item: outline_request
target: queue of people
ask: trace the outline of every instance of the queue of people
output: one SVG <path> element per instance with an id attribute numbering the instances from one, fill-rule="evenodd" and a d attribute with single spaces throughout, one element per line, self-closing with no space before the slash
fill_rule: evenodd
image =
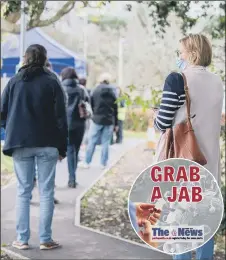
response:
<path id="1" fill-rule="evenodd" d="M 8 83 L 2 94 L 1 103 L 1 125 L 6 131 L 3 153 L 13 157 L 15 172 L 17 179 L 17 201 L 16 205 L 17 217 L 17 239 L 12 245 L 19 249 L 28 249 L 30 236 L 29 217 L 31 195 L 34 185 L 35 167 L 38 171 L 38 182 L 40 197 L 40 226 L 39 230 L 40 242 L 40 249 L 45 250 L 56 248 L 61 245 L 53 240 L 51 227 L 54 208 L 54 193 L 56 166 L 58 160 L 63 160 L 67 155 L 69 176 L 68 187 L 76 188 L 76 174 L 79 150 L 84 137 L 87 119 L 90 123 L 88 134 L 85 161 L 80 163 L 80 167 L 89 169 L 96 146 L 101 141 L 102 149 L 100 161 L 103 169 L 108 165 L 109 149 L 114 130 L 117 134 L 117 142 L 121 143 L 123 139 L 122 129 L 125 116 L 125 104 L 120 103 L 118 108 L 117 99 L 120 94 L 112 84 L 111 76 L 107 73 L 102 74 L 98 81 L 98 86 L 89 94 L 85 88 L 86 82 L 79 79 L 74 68 L 65 68 L 61 74 L 62 84 L 56 75 L 46 67 L 47 53 L 43 46 L 34 43 L 26 51 L 23 65 L 18 72 Z M 211 64 L 212 56 L 211 44 L 205 36 L 198 34 L 194 34 L 181 39 L 177 63 L 179 67 L 184 73 L 187 79 L 191 101 L 192 124 L 199 144 L 206 157 L 208 162 L 205 166 L 216 178 L 220 183 L 220 148 L 219 144 L 221 115 L 223 100 L 223 88 L 221 78 L 205 70 Z M 156 129 L 163 132 L 168 128 L 186 119 L 185 93 L 183 78 L 180 73 L 172 73 L 166 78 L 160 107 L 154 122 Z M 154 225 L 160 217 L 160 211 L 155 212 L 153 224 L 148 222 L 139 216 L 139 208 L 130 204 L 130 217 L 136 230 L 140 224 L 146 225 L 146 232 L 140 236 L 147 235 L 145 241 L 150 244 L 150 224 Z M 196 250 L 197 259 L 213 259 L 214 241 L 212 237 L 208 242 Z M 191 252 L 174 256 L 173 259 L 191 259 Z M 90 103 L 92 110 L 88 109 Z M 146 206 L 140 209 L 144 211 Z"/>
<path id="2" fill-rule="evenodd" d="M 8 156 L 12 156 L 18 185 L 16 207 L 17 221 L 16 226 L 17 240 L 13 242 L 13 247 L 24 250 L 29 248 L 30 230 L 29 222 L 30 210 L 30 202 L 32 198 L 32 191 L 37 182 L 40 195 L 40 223 L 39 227 L 40 249 L 45 250 L 57 248 L 61 245 L 53 240 L 51 227 L 54 209 L 54 205 L 60 202 L 54 198 L 55 177 L 57 160 L 61 161 L 67 156 L 68 168 L 68 187 L 73 189 L 77 187 L 76 174 L 80 147 L 83 141 L 87 144 L 86 160 L 83 164 L 90 165 L 97 141 L 101 139 L 102 148 L 101 161 L 102 168 L 107 166 L 109 154 L 109 147 L 113 130 L 117 130 L 118 124 L 118 113 L 116 89 L 111 83 L 111 76 L 107 73 L 101 74 L 99 84 L 91 93 L 86 88 L 86 79 L 79 79 L 75 69 L 70 67 L 64 68 L 59 76 L 53 71 L 52 66 L 47 57 L 47 51 L 42 45 L 34 44 L 27 48 L 22 65 L 14 77 L 10 79 L 2 94 L 1 101 L 1 126 L 6 133 L 4 142 L 3 153 Z"/>

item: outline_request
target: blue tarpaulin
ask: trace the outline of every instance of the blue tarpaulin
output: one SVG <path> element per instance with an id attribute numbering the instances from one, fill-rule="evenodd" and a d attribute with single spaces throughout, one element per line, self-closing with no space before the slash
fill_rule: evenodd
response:
<path id="1" fill-rule="evenodd" d="M 5 140 L 5 132 L 4 128 L 1 127 L 1 141 L 4 140 Z"/>
<path id="2" fill-rule="evenodd" d="M 30 30 L 26 32 L 25 37 L 25 49 L 32 44 L 39 44 L 43 45 L 46 49 L 48 54 L 48 58 L 53 65 L 53 69 L 56 73 L 60 73 L 62 69 L 68 66 L 71 66 L 75 68 L 77 73 L 80 77 L 86 77 L 87 75 L 86 62 L 80 58 L 73 52 L 69 50 L 44 33 L 41 29 L 37 28 Z M 7 77 L 11 77 L 15 74 L 16 70 L 16 66 L 17 66 L 19 62 L 20 46 L 20 34 L 15 35 L 10 35 L 1 45 L 2 63 L 3 63 L 1 71 L 1 75 L 2 77 L 5 73 Z"/>

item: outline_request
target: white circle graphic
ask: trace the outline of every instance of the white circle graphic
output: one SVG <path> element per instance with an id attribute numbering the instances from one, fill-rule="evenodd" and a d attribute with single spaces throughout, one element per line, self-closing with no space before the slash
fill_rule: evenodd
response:
<path id="1" fill-rule="evenodd" d="M 222 221 L 224 210 L 224 205 L 222 195 L 218 184 L 215 178 L 207 169 L 195 162 L 185 159 L 170 159 L 156 163 L 150 166 L 141 172 L 133 184 L 129 194 L 128 212 L 132 226 L 137 234 L 144 242 L 155 250 L 171 255 L 186 253 L 200 247 L 210 240 L 217 231 Z M 130 209 L 135 207 L 135 211 Z"/>

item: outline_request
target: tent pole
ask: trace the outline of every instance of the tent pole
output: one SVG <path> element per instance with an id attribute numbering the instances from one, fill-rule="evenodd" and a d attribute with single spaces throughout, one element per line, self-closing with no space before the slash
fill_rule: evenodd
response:
<path id="1" fill-rule="evenodd" d="M 25 9 L 24 11 L 25 7 L 26 1 L 21 1 L 21 14 L 20 31 L 20 64 L 22 64 L 23 60 L 24 53 L 25 49 L 25 38 L 26 28 L 26 24 Z"/>

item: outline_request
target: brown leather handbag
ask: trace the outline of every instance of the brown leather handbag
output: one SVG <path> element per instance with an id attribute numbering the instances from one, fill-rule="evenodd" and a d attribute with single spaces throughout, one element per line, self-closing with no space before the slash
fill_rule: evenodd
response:
<path id="1" fill-rule="evenodd" d="M 159 141 L 157 148 L 157 161 L 165 160 L 171 158 L 182 158 L 191 160 L 203 165 L 207 164 L 207 160 L 201 151 L 198 144 L 191 121 L 190 110 L 191 101 L 189 95 L 187 81 L 185 75 L 182 73 L 184 84 L 186 102 L 187 120 L 170 128 L 166 129 L 166 130 L 162 135 Z"/>

